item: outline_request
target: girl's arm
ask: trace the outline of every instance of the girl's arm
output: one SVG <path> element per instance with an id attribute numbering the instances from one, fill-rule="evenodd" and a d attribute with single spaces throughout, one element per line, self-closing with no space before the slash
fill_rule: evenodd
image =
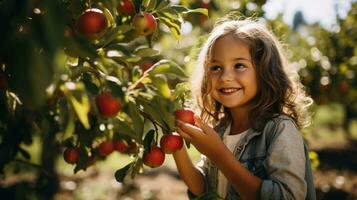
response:
<path id="1" fill-rule="evenodd" d="M 181 178 L 185 183 L 188 187 L 190 191 L 194 194 L 198 196 L 204 193 L 205 191 L 205 185 L 203 176 L 199 170 L 194 166 L 189 156 L 185 147 L 184 147 L 174 153 L 173 156 L 179 173 Z"/>
<path id="2" fill-rule="evenodd" d="M 191 142 L 200 152 L 208 157 L 218 167 L 235 189 L 240 195 L 244 199 L 259 199 L 260 187 L 262 180 L 252 174 L 239 162 L 225 145 L 222 141 L 218 135 L 212 128 L 205 124 L 197 117 L 195 117 L 197 127 L 181 122 L 177 122 L 177 130 L 179 134 L 187 140 Z"/>

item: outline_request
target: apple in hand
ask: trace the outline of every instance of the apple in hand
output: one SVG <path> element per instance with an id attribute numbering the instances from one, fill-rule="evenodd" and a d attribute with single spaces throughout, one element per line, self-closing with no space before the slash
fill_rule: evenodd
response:
<path id="1" fill-rule="evenodd" d="M 71 164 L 75 164 L 78 161 L 79 157 L 79 149 L 76 147 L 68 147 L 70 148 L 66 148 L 63 154 L 64 159 L 67 163 Z"/>
<path id="2" fill-rule="evenodd" d="M 106 118 L 113 117 L 117 115 L 117 114 L 120 110 L 121 106 L 120 107 L 120 102 L 118 98 L 114 98 L 110 92 L 103 92 L 97 96 L 96 99 L 96 104 L 99 111 L 102 116 Z"/>
<path id="3" fill-rule="evenodd" d="M 108 23 L 106 18 L 103 12 L 99 9 L 95 8 L 90 8 L 92 9 L 88 9 L 82 13 L 79 17 L 77 21 L 77 25 L 79 33 L 85 37 L 89 39 L 98 39 L 103 36 L 106 31 L 108 27 Z"/>
<path id="4" fill-rule="evenodd" d="M 132 1 L 133 0 L 120 0 L 120 1 L 117 7 L 117 12 L 118 10 L 119 15 L 131 15 L 135 14 L 135 7 Z"/>
<path id="5" fill-rule="evenodd" d="M 162 149 L 156 146 L 154 144 L 149 151 L 145 151 L 143 157 L 143 163 L 148 166 L 153 168 L 158 167 L 162 165 L 165 159 L 165 153 L 161 150 Z"/>
<path id="6" fill-rule="evenodd" d="M 163 151 L 164 152 L 168 154 L 172 154 L 173 153 L 177 150 L 181 149 L 183 145 L 183 141 L 182 137 L 178 135 L 166 134 L 165 135 L 161 137 L 160 144 L 161 147 Z"/>
<path id="7" fill-rule="evenodd" d="M 100 143 L 98 147 L 98 151 L 99 155 L 104 156 L 106 156 L 110 154 L 114 151 L 114 143 L 111 141 L 105 141 L 101 143 Z"/>
<path id="8" fill-rule="evenodd" d="M 135 32 L 140 36 L 145 36 L 153 34 L 156 31 L 157 27 L 157 23 L 155 18 L 152 14 L 145 12 L 144 13 L 140 13 L 135 15 L 132 22 L 135 29 Z"/>
<path id="9" fill-rule="evenodd" d="M 179 109 L 174 112 L 175 118 L 186 123 L 193 125 L 195 124 L 194 117 L 194 112 L 188 109 Z"/>

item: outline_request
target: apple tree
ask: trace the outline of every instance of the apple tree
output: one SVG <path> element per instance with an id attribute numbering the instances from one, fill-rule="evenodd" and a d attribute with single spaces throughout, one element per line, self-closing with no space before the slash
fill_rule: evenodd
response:
<path id="1" fill-rule="evenodd" d="M 74 172 L 85 170 L 99 160 L 104 160 L 113 150 L 133 155 L 133 161 L 123 168 L 118 170 L 115 175 L 118 181 L 122 181 L 127 174 L 134 176 L 143 168 L 143 164 L 152 167 L 161 166 L 165 152 L 169 153 L 182 146 L 182 139 L 165 139 L 161 145 L 165 145 L 165 141 L 174 140 L 174 145 L 166 147 L 163 152 L 159 144 L 159 135 L 163 134 L 169 137 L 174 130 L 174 111 L 182 109 L 184 97 L 187 93 L 187 86 L 180 83 L 186 80 L 187 76 L 184 70 L 175 62 L 162 56 L 158 42 L 161 37 L 169 32 L 176 41 L 181 39 L 181 24 L 192 12 L 207 16 L 207 10 L 203 8 L 190 9 L 180 4 L 175 4 L 167 0 L 48 0 L 41 1 L 30 0 L 3 0 L 0 4 L 0 23 L 2 27 L 0 34 L 3 39 L 0 50 L 0 173 L 6 176 L 4 168 L 14 162 L 26 163 L 39 168 L 36 186 L 32 186 L 45 198 L 53 195 L 58 189 L 58 178 L 54 167 L 57 156 L 61 155 L 66 162 L 74 165 Z M 41 160 L 39 164 L 30 163 L 31 153 L 25 150 L 24 145 L 32 144 L 34 135 L 41 137 Z"/>
<path id="2" fill-rule="evenodd" d="M 351 7 L 344 18 L 337 15 L 337 23 L 332 26 L 331 29 L 327 29 L 316 23 L 311 25 L 302 23 L 299 24 L 297 19 L 295 26 L 298 32 L 291 32 L 289 43 L 292 48 L 292 55 L 293 65 L 299 69 L 303 84 L 307 87 L 309 93 L 315 101 L 317 105 L 321 105 L 333 103 L 337 103 L 343 106 L 345 115 L 342 126 L 348 137 L 352 139 L 350 132 L 350 123 L 357 118 L 357 82 L 355 77 L 357 68 L 357 48 L 355 47 L 357 30 L 356 21 L 357 2 L 351 2 Z"/>

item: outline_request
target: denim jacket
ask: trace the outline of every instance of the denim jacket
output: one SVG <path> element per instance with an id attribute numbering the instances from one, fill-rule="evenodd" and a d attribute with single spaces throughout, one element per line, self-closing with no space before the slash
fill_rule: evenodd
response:
<path id="1" fill-rule="evenodd" d="M 262 180 L 260 191 L 259 198 L 263 200 L 288 200 L 293 199 L 298 200 L 309 199 L 316 199 L 312 176 L 311 166 L 307 149 L 299 130 L 292 119 L 284 115 L 280 115 L 267 123 L 263 131 L 259 132 L 250 129 L 246 135 L 237 143 L 233 152 L 237 160 L 252 173 Z M 206 191 L 216 191 L 218 180 L 218 168 L 203 155 L 201 160 L 196 166 L 204 176 L 206 187 Z M 239 195 L 231 184 L 228 183 L 227 190 L 227 194 L 224 200 L 237 200 L 241 199 Z M 227 126 L 227 122 L 226 125 L 215 127 L 218 134 L 222 137 Z M 189 190 L 188 192 L 190 199 L 195 197 Z"/>

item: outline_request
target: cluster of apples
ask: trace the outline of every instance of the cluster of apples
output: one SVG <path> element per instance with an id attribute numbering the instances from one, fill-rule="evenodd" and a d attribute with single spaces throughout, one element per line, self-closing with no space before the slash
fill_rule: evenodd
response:
<path id="1" fill-rule="evenodd" d="M 182 137 L 178 135 L 169 134 L 165 134 L 161 137 L 160 142 L 160 147 L 153 145 L 151 146 L 150 150 L 144 152 L 143 159 L 143 163 L 148 166 L 153 168 L 158 167 L 162 165 L 165 159 L 165 154 L 171 154 L 181 149 L 183 145 L 183 141 Z M 177 109 L 174 114 L 176 119 L 180 120 L 186 123 L 192 124 L 193 125 L 195 124 L 194 119 L 194 114 L 191 110 L 185 109 Z"/>
<path id="2" fill-rule="evenodd" d="M 144 164 L 152 168 L 161 166 L 165 159 L 165 154 L 171 154 L 178 150 L 182 148 L 183 144 L 183 139 L 178 135 L 168 134 L 164 134 L 160 140 L 160 147 L 152 145 L 150 149 L 144 152 L 143 159 Z M 98 110 L 102 117 L 106 118 L 115 117 L 120 110 L 121 106 L 119 99 L 114 97 L 109 91 L 104 91 L 96 96 L 96 103 Z M 134 143 L 128 144 L 125 140 L 121 140 L 113 141 L 109 140 L 103 142 L 98 145 L 97 151 L 100 156 L 104 157 L 109 155 L 115 150 L 124 153 L 136 153 L 138 150 L 138 146 Z M 191 110 L 185 109 L 179 109 L 174 112 L 175 118 L 184 122 L 194 125 L 194 114 Z M 73 164 L 77 163 L 79 156 L 79 149 L 76 147 L 70 147 L 65 150 L 63 155 L 64 159 L 67 163 Z"/>
<path id="3" fill-rule="evenodd" d="M 111 154 L 112 152 L 117 151 L 121 153 L 133 154 L 137 153 L 139 149 L 137 144 L 133 142 L 128 143 L 128 142 L 122 139 L 118 140 L 114 140 L 116 141 L 109 140 L 101 142 L 96 149 L 98 154 L 103 157 L 105 157 Z M 63 157 L 66 162 L 70 164 L 74 164 L 78 162 L 79 156 L 79 151 L 78 147 L 69 147 L 67 148 L 66 148 L 63 154 Z"/>
<path id="4" fill-rule="evenodd" d="M 108 28 L 109 24 L 107 19 L 103 11 L 97 8 L 91 8 L 86 10 L 78 17 L 77 22 L 77 27 L 80 34 L 88 39 L 93 40 L 100 39 L 106 32 Z M 157 22 L 155 18 L 151 13 L 145 12 L 136 13 L 135 6 L 131 0 L 123 0 L 118 4 L 117 9 L 119 15 L 123 15 L 134 16 L 131 23 L 134 28 L 137 35 L 140 36 L 145 36 L 153 34 L 157 28 Z"/>

